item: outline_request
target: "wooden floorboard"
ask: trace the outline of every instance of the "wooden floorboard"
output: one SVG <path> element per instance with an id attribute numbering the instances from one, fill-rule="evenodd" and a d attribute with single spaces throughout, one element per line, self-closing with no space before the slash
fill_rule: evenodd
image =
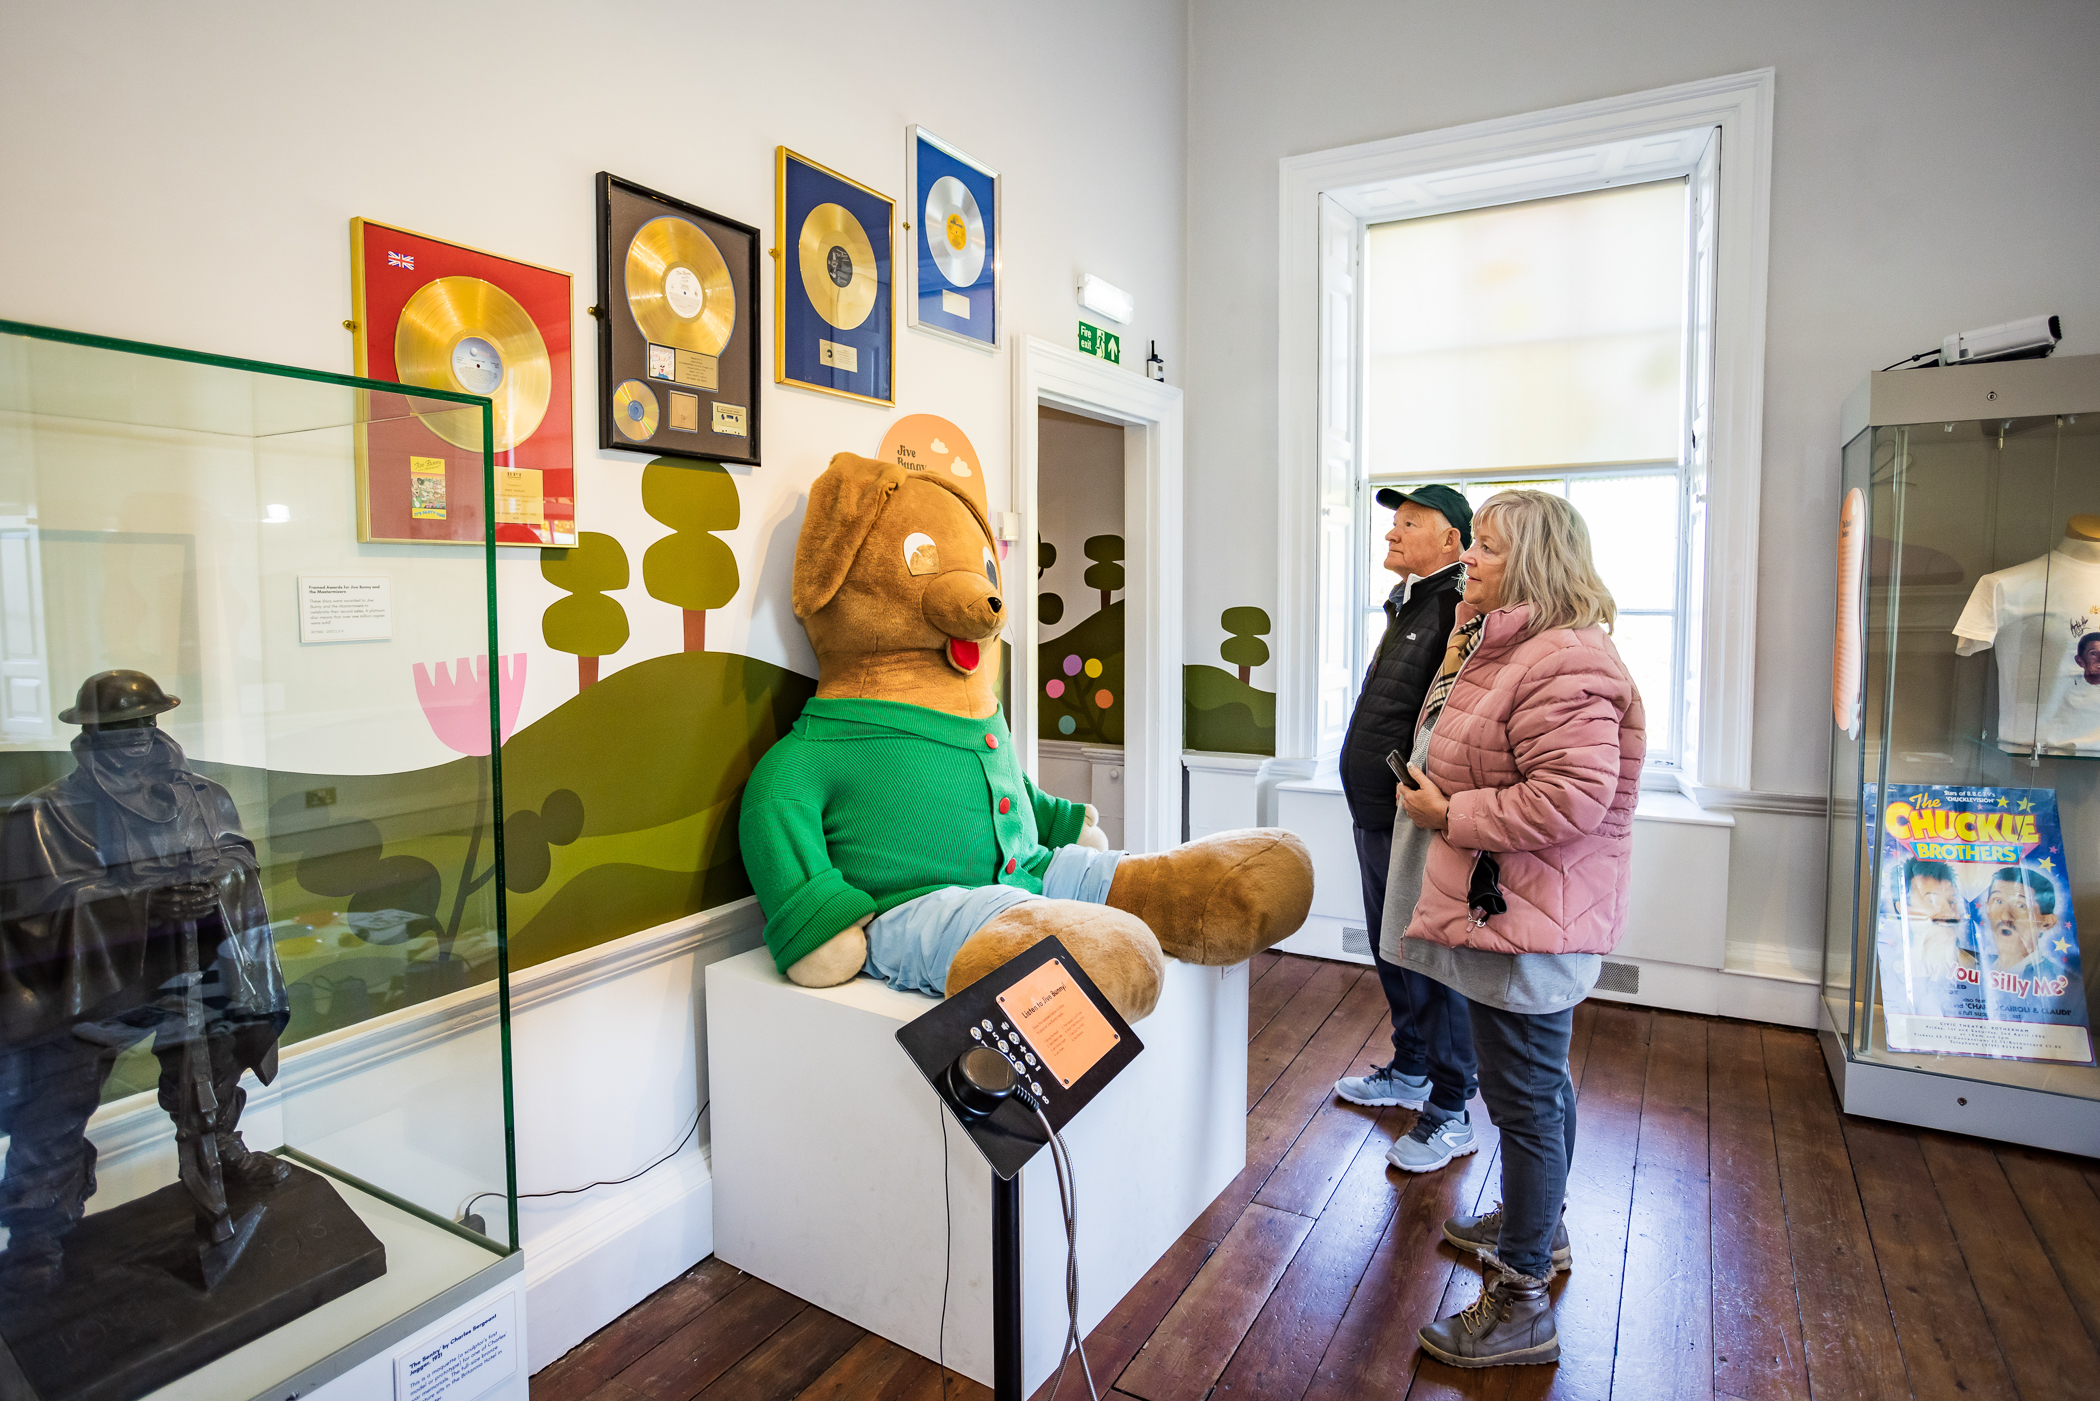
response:
<path id="1" fill-rule="evenodd" d="M 1390 1025 L 1375 973 L 1360 967 L 1269 953 L 1250 964 L 1248 1166 L 1087 1338 L 1100 1395 L 1128 1401 L 1530 1401 L 1534 1398 L 1846 1401 L 1896 1398 L 2041 1401 L 2100 1394 L 2100 1162 L 1843 1116 L 1813 1034 L 1595 1001 L 1577 1007 L 1569 1052 L 1580 1126 L 1568 1202 L 1575 1268 L 1553 1285 L 1564 1355 L 1559 1365 L 1456 1371 L 1423 1358 L 1416 1330 L 1478 1297 L 1480 1265 L 1442 1242 L 1442 1221 L 1499 1202 L 1503 1142 L 1479 1101 L 1471 1105 L 1480 1150 L 1435 1173 L 1411 1176 L 1388 1166 L 1385 1152 L 1415 1121 L 1413 1110 L 1372 1110 L 1337 1100 L 1332 1082 L 1386 1060 Z M 991 1401 L 989 1389 L 713 1259 L 692 1268 L 531 1379 L 531 1401 Z M 1076 1363 L 1055 1399 L 1046 1380 L 1032 1401 L 1085 1401 Z"/>
<path id="2" fill-rule="evenodd" d="M 1328 963 L 1305 981 L 1261 1031 L 1251 1035 L 1248 1053 L 1247 1107 L 1251 1109 L 1291 1066 L 1341 1002 L 1368 972 L 1352 964 Z"/>
<path id="3" fill-rule="evenodd" d="M 1649 1397 L 1662 1401 L 1711 1400 L 1714 1389 L 1711 1277 L 1708 1068 L 1708 1023 L 1703 1019 L 1657 1012 L 1652 1027 L 1645 1088 L 1639 1116 L 1634 1182 L 1622 1296 L 1631 1303 L 1621 1307 L 1611 1389 L 1615 1395 Z"/>
<path id="4" fill-rule="evenodd" d="M 2057 1285 L 2056 1274 L 1990 1145 L 1979 1140 L 1921 1130 L 1917 1139 L 1977 1294 L 2022 1397 L 2072 1396 L 2100 1391 L 2100 1357 L 2065 1292 Z M 1883 1273 L 1892 1290 L 1906 1282 Z"/>
<path id="5" fill-rule="evenodd" d="M 1820 1047 L 1810 1033 L 1769 1028 L 1762 1033 L 1779 1172 L 1795 1274 L 1808 1378 L 1813 1395 L 1892 1401 L 1911 1394 L 1842 1131 L 1841 1120 Z"/>
<path id="6" fill-rule="evenodd" d="M 1145 1401 L 1203 1401 L 1313 1226 L 1307 1217 L 1250 1204 L 1136 1357 L 1117 1379 L 1116 1388 Z"/>
<path id="7" fill-rule="evenodd" d="M 1740 1401 L 1810 1401 L 1793 1262 L 1788 1243 L 1760 1028 L 1743 1022 L 1715 1022 L 1708 1029 L 1709 1143 L 1711 1171 L 1709 1252 L 1712 1260 L 1712 1320 L 1716 1393 Z"/>
<path id="8" fill-rule="evenodd" d="M 2014 1147 L 1999 1147 L 1998 1160 L 2056 1271 L 2058 1279 L 2085 1326 L 2089 1339 L 2100 1345 L 2100 1199 L 2073 1162 L 2055 1154 Z"/>
<path id="9" fill-rule="evenodd" d="M 1897 1125 L 1852 1119 L 1844 1123 L 1845 1144 L 1858 1188 L 1913 1395 L 1923 1401 L 1949 1401 L 1968 1396 L 1990 1401 L 2018 1394 L 1971 1280 L 1915 1134 Z"/>

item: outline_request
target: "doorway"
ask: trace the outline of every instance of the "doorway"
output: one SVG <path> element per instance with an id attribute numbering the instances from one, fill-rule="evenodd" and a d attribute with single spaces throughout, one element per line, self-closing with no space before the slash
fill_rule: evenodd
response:
<path id="1" fill-rule="evenodd" d="M 1037 406 L 1038 520 L 1033 557 L 1039 693 L 1037 700 L 1038 784 L 1046 791 L 1069 800 L 1093 803 L 1111 847 L 1122 847 L 1122 786 L 1124 727 L 1130 697 L 1124 682 L 1125 641 L 1124 430 L 1121 426 L 1046 405 Z"/>
<path id="2" fill-rule="evenodd" d="M 1024 767 L 1046 791 L 1099 807 L 1112 844 L 1131 851 L 1165 850 L 1181 840 L 1182 391 L 1087 355 L 1028 336 L 1014 340 L 1013 499 L 1020 527 L 1007 563 L 1009 581 L 1031 583 L 1009 591 L 1024 613 L 1014 624 L 1009 719 Z"/>

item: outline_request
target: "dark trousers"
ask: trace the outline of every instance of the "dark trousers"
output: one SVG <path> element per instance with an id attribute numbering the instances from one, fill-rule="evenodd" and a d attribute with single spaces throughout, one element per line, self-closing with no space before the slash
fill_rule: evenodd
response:
<path id="1" fill-rule="evenodd" d="M 1574 1009 L 1540 1015 L 1507 1012 L 1478 1002 L 1468 1002 L 1471 1030 L 1480 1055 L 1480 1091 L 1500 1136 L 1503 1220 L 1497 1254 L 1508 1267 L 1539 1279 L 1549 1277 L 1552 1238 L 1562 1211 L 1576 1137 L 1576 1098 L 1567 1067 Z"/>
<path id="2" fill-rule="evenodd" d="M 1380 952 L 1381 929 L 1392 843 L 1392 831 L 1354 828 L 1372 957 L 1389 1007 L 1393 1029 L 1393 1065 L 1410 1077 L 1428 1076 L 1432 1087 L 1428 1105 L 1440 1119 L 1461 1113 L 1478 1088 L 1477 1064 L 1464 996 L 1440 983 L 1387 961 Z"/>

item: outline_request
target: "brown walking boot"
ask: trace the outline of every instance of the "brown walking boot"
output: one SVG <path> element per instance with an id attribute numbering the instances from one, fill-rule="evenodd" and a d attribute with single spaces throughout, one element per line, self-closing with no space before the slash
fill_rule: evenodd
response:
<path id="1" fill-rule="evenodd" d="M 1552 1302 L 1546 1280 L 1513 1273 L 1491 1253 L 1482 1254 L 1490 1270 L 1480 1297 L 1460 1313 L 1419 1330 L 1420 1345 L 1425 1352 L 1448 1365 L 1464 1368 L 1556 1362 L 1560 1356 Z"/>

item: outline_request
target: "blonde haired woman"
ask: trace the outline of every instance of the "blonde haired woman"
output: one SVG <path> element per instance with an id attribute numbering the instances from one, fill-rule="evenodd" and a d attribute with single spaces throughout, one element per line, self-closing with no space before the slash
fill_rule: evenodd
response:
<path id="1" fill-rule="evenodd" d="M 1447 1240 L 1482 1257 L 1493 1274 L 1474 1306 L 1420 1331 L 1425 1351 L 1463 1367 L 1554 1361 L 1560 1355 L 1547 1283 L 1572 1260 L 1562 1215 L 1577 1120 L 1567 1061 L 1574 1006 L 1587 996 L 1624 925 L 1633 810 L 1646 744 L 1640 695 L 1608 635 L 1616 606 L 1595 570 L 1586 524 L 1564 499 L 1530 490 L 1501 492 L 1480 507 L 1466 564 L 1468 584 L 1444 662 L 1423 706 L 1410 775 L 1397 796 L 1414 826 L 1434 836 L 1419 846 L 1397 844 L 1389 890 L 1420 888 L 1412 910 L 1387 909 L 1385 957 L 1459 991 L 1467 999 L 1484 1101 L 1502 1137 L 1502 1206 L 1484 1217 L 1454 1217 L 1444 1228 Z M 1424 1146 L 1472 1134 L 1462 1118 L 1428 1127 Z M 1418 871 L 1398 870 L 1405 853 L 1417 853 Z"/>

